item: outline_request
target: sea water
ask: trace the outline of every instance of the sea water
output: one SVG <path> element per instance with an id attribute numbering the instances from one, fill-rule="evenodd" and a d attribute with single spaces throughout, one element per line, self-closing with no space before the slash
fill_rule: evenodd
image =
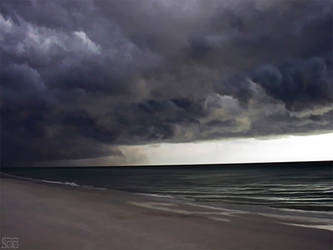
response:
<path id="1" fill-rule="evenodd" d="M 307 211 L 333 212 L 333 168 L 330 162 L 317 166 L 304 166 L 292 163 L 281 166 L 267 164 L 263 166 L 259 164 L 227 166 L 222 165 L 206 166 L 183 166 L 119 167 L 107 167 L 100 168 L 96 167 L 46 168 L 17 168 L 5 169 L 7 173 L 24 177 L 41 179 L 48 182 L 68 184 L 75 186 L 88 186 L 121 190 L 153 196 L 168 197 L 217 206 L 226 204 L 260 206 Z"/>

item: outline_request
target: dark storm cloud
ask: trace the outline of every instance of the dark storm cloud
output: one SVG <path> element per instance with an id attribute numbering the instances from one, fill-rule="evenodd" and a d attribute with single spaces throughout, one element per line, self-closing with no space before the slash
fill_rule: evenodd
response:
<path id="1" fill-rule="evenodd" d="M 269 95 L 281 100 L 285 103 L 288 110 L 300 110 L 307 109 L 315 105 L 323 105 L 333 103 L 333 69 L 332 58 L 312 58 L 304 61 L 296 61 L 288 62 L 278 67 L 270 65 L 266 65 L 259 68 L 254 74 L 253 80 L 261 85 Z"/>
<path id="2" fill-rule="evenodd" d="M 116 146 L 123 144 L 145 144 L 153 142 L 180 142 L 222 138 L 288 134 L 332 130 L 333 91 L 332 79 L 332 3 L 327 0 L 276 0 L 268 1 L 260 0 L 212 1 L 194 0 L 185 2 L 157 0 L 136 1 L 132 0 L 116 1 L 91 0 L 23 1 L 2 0 L 0 4 L 0 64 L 2 139 L 2 158 L 5 163 L 46 161 L 89 158 L 110 155 L 121 155 Z"/>

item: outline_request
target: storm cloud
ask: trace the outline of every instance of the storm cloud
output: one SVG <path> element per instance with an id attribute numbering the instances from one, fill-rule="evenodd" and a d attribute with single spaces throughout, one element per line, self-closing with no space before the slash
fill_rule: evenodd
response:
<path id="1" fill-rule="evenodd" d="M 163 142 L 186 142 L 235 137 L 250 137 L 333 131 L 333 98 L 332 3 L 328 0 L 233 0 L 215 1 L 193 0 L 185 1 L 165 0 L 125 1 L 107 0 L 59 0 L 55 1 L 35 0 L 18 1 L 2 0 L 0 4 L 0 74 L 2 143 L 1 148 L 3 164 L 14 165 L 18 162 L 33 162 L 84 159 L 112 155 L 121 156 L 118 145 L 138 145 Z"/>

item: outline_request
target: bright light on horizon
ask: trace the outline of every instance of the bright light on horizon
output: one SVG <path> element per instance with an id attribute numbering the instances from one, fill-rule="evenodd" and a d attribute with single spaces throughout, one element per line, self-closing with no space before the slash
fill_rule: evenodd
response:
<path id="1" fill-rule="evenodd" d="M 36 166 L 66 166 L 70 165 L 77 166 L 115 166 L 138 165 L 166 165 L 199 164 L 211 164 L 244 163 L 277 162 L 318 161 L 333 160 L 332 147 L 333 149 L 333 133 L 327 133 L 316 135 L 308 135 L 288 136 L 280 138 L 266 138 L 262 139 L 254 138 L 228 139 L 211 141 L 184 143 L 167 143 L 126 146 L 120 146 L 119 148 L 122 154 L 105 157 L 87 159 L 42 163 L 36 164 Z"/>
<path id="2" fill-rule="evenodd" d="M 127 160 L 126 164 L 146 164 L 150 165 L 177 164 L 203 164 L 226 163 L 274 162 L 303 161 L 333 160 L 332 148 L 333 144 L 333 133 L 326 134 L 301 136 L 289 136 L 281 138 L 264 139 L 266 140 L 251 138 L 222 140 L 191 143 L 179 143 L 175 144 L 167 143 L 155 144 L 136 146 L 122 146 L 121 150 Z"/>

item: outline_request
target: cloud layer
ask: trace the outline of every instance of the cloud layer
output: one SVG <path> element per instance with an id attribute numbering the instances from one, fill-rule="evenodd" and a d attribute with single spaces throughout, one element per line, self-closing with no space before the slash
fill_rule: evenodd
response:
<path id="1" fill-rule="evenodd" d="M 83 159 L 111 155 L 121 156 L 118 145 L 146 144 L 154 142 L 184 142 L 222 138 L 293 134 L 333 130 L 333 98 L 332 5 L 329 0 L 238 0 L 210 1 L 198 0 L 180 1 L 172 0 L 118 1 L 94 0 L 20 1 L 2 0 L 0 4 L 0 74 L 2 141 L 2 158 L 5 163 Z"/>

